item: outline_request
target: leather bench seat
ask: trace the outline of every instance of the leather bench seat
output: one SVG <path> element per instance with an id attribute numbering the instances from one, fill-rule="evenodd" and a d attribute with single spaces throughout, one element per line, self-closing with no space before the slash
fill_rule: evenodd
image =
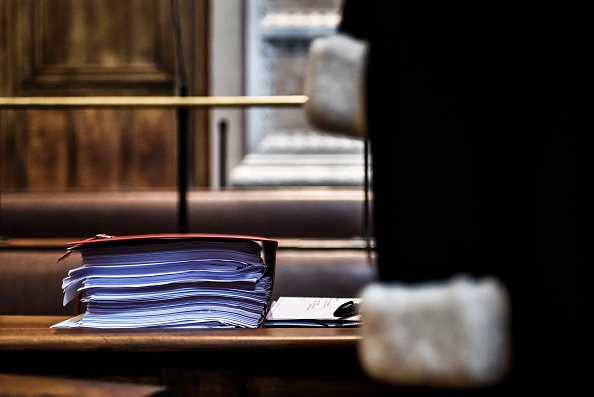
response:
<path id="1" fill-rule="evenodd" d="M 243 234 L 275 238 L 350 238 L 364 236 L 364 192 L 360 189 L 326 189 L 291 189 L 196 191 L 189 192 L 187 196 L 187 232 Z M 178 196 L 176 191 L 161 192 L 47 193 L 3 193 L 0 198 L 0 234 L 5 237 L 89 237 L 99 233 L 115 235 L 174 232 L 178 230 Z"/>

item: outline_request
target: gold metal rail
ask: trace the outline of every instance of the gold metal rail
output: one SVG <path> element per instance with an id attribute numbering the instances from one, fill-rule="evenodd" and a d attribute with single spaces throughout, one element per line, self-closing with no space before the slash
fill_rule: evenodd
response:
<path id="1" fill-rule="evenodd" d="M 308 97 L 304 95 L 288 95 L 286 96 L 167 96 L 108 96 L 66 97 L 0 97 L 0 108 L 70 108 L 93 107 L 121 107 L 125 108 L 150 107 L 170 108 L 191 107 L 212 107 L 275 106 L 299 106 L 307 103 Z"/>

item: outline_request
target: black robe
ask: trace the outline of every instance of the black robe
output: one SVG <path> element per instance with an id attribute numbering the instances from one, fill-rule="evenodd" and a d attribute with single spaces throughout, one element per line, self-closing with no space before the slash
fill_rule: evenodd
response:
<path id="1" fill-rule="evenodd" d="M 586 372 L 591 355 L 592 271 L 591 211 L 592 155 L 591 137 L 594 133 L 592 38 L 593 14 L 588 3 L 444 2 L 346 0 L 338 30 L 369 41 L 367 84 L 368 135 L 372 159 L 373 225 L 377 245 L 379 276 L 384 281 L 415 282 L 444 279 L 460 273 L 497 276 L 509 289 L 512 301 L 513 371 L 503 385 L 524 391 L 590 388 Z"/>

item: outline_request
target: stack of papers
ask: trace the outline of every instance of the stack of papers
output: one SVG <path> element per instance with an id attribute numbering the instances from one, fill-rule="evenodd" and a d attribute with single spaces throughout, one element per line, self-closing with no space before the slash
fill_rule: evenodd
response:
<path id="1" fill-rule="evenodd" d="M 71 328 L 76 327 L 109 328 L 169 327 L 184 328 L 256 328 L 262 325 L 269 307 L 273 283 L 274 263 L 266 263 L 262 255 L 264 244 L 274 252 L 269 258 L 274 258 L 276 242 L 260 238 L 240 236 L 171 234 L 115 237 L 105 236 L 71 244 L 67 252 L 80 251 L 83 265 L 69 271 L 68 276 L 63 279 L 64 305 L 78 297 L 86 307 L 85 313 L 51 327 L 55 328 Z"/>

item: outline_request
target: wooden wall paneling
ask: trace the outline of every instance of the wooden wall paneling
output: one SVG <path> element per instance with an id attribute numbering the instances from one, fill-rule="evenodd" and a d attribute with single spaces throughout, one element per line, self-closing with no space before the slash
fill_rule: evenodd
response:
<path id="1" fill-rule="evenodd" d="M 176 187 L 177 178 L 177 133 L 170 128 L 175 124 L 175 110 L 152 110 L 140 109 L 134 111 L 134 117 L 132 125 L 131 138 L 132 148 L 129 162 L 131 166 L 130 184 L 133 189 L 149 188 L 157 186 Z"/>
<path id="2" fill-rule="evenodd" d="M 184 0 L 180 2 L 182 10 L 182 29 L 185 35 L 184 46 L 184 52 L 188 63 L 190 91 L 190 95 L 205 96 L 209 95 L 208 45 L 209 41 L 209 0 L 196 1 L 190 0 Z M 210 183 L 210 157 L 209 113 L 207 109 L 196 108 L 192 110 L 190 124 L 191 135 L 189 144 L 191 148 L 188 158 L 193 167 L 190 171 L 191 185 L 198 187 L 208 187 Z"/>
<path id="3" fill-rule="evenodd" d="M 2 1 L 0 4 L 0 25 L 3 29 L 0 29 L 0 95 L 5 96 L 12 92 L 12 86 L 13 86 L 11 77 L 13 60 L 12 57 L 14 51 L 12 47 L 15 41 L 15 21 L 10 17 L 13 12 L 13 1 Z"/>
<path id="4" fill-rule="evenodd" d="M 21 110 L 0 110 L 0 189 L 8 191 L 21 190 L 26 184 L 25 161 L 24 151 L 25 149 L 23 140 L 21 139 L 25 134 L 25 126 L 23 122 L 25 111 Z"/>
<path id="5" fill-rule="evenodd" d="M 2 65 L 0 89 L 2 96 L 176 95 L 176 63 L 170 0 L 100 0 L 84 2 L 73 0 L 3 0 L 0 4 L 0 58 Z M 176 183 L 177 120 L 172 109 L 94 109 L 4 110 L 0 110 L 1 189 L 43 190 L 168 189 L 175 189 Z M 208 0 L 181 0 L 182 34 L 190 95 L 208 95 L 207 69 Z M 190 117 L 191 186 L 207 186 L 209 178 L 208 110 L 192 108 Z"/>
<path id="6" fill-rule="evenodd" d="M 68 188 L 69 160 L 68 151 L 70 143 L 67 125 L 67 119 L 65 111 L 53 110 L 34 110 L 27 111 L 27 131 L 25 143 L 26 147 L 25 159 L 27 184 L 30 190 L 60 191 Z"/>
<path id="7" fill-rule="evenodd" d="M 28 67 L 22 65 L 21 59 L 29 52 L 26 43 L 30 42 L 30 32 L 22 27 L 29 24 L 28 17 L 31 12 L 31 5 L 27 2 L 12 0 L 1 0 L 0 5 L 0 95 L 5 96 L 20 95 L 19 86 L 22 76 L 28 72 Z M 1 109 L 0 114 L 0 190 L 18 190 L 26 186 L 25 149 L 23 138 L 25 134 L 26 111 L 19 110 Z"/>
<path id="8" fill-rule="evenodd" d="M 75 149 L 72 154 L 74 167 L 76 171 L 72 183 L 77 189 L 88 190 L 118 190 L 121 186 L 122 167 L 127 163 L 123 157 L 123 144 L 125 121 L 121 116 L 122 111 L 110 109 L 96 109 L 90 108 L 73 112 L 74 118 Z"/>
<path id="9" fill-rule="evenodd" d="M 10 74 L 8 73 L 10 60 L 9 59 L 7 48 L 13 40 L 9 23 L 10 23 L 11 1 L 0 2 L 0 26 L 5 27 L 0 30 L 0 95 L 5 96 L 10 92 L 10 87 L 7 87 Z M 0 190 L 11 185 L 7 180 L 11 175 L 6 158 L 9 154 L 6 150 L 6 145 L 10 144 L 11 139 L 6 132 L 9 120 L 12 119 L 14 112 L 0 109 Z"/>
<path id="10" fill-rule="evenodd" d="M 21 84 L 32 95 L 95 95 L 171 95 L 174 87 L 175 71 L 170 48 L 174 43 L 171 31 L 169 2 L 165 0 L 140 1 L 136 0 L 99 0 L 82 2 L 74 0 L 45 0 L 34 3 L 33 21 L 31 27 L 33 34 L 33 53 L 29 61 L 33 64 L 32 71 Z"/>

